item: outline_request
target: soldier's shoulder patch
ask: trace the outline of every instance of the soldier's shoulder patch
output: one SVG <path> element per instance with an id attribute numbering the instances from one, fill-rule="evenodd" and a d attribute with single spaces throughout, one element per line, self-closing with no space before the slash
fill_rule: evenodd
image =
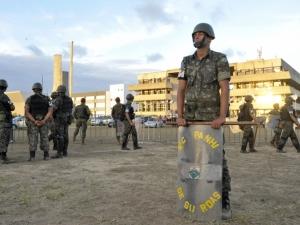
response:
<path id="1" fill-rule="evenodd" d="M 178 74 L 178 78 L 184 78 L 184 71 L 180 71 Z"/>

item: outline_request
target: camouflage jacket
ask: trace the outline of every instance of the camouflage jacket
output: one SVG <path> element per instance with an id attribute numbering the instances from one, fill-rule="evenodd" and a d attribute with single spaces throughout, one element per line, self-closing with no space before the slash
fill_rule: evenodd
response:
<path id="1" fill-rule="evenodd" d="M 185 96 L 185 106 L 184 115 L 185 119 L 190 120 L 194 120 L 211 121 L 219 117 L 220 109 L 220 103 L 219 82 L 223 80 L 230 80 L 230 71 L 228 62 L 226 57 L 224 54 L 216 52 L 209 50 L 209 53 L 201 60 L 197 59 L 196 54 L 190 55 L 183 58 L 181 65 L 181 71 L 178 76 L 178 79 L 182 79 L 187 81 L 187 86 Z"/>

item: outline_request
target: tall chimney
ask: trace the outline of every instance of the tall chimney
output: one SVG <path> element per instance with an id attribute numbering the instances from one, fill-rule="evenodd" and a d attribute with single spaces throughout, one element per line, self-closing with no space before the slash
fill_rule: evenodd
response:
<path id="1" fill-rule="evenodd" d="M 58 54 L 55 54 L 54 57 L 53 74 L 53 87 L 52 91 L 56 91 L 56 90 L 58 86 L 63 84 L 62 75 L 62 55 Z"/>
<path id="2" fill-rule="evenodd" d="M 73 76 L 73 41 L 71 41 L 70 48 L 70 58 L 69 73 L 69 95 L 70 97 L 72 96 L 72 92 Z"/>

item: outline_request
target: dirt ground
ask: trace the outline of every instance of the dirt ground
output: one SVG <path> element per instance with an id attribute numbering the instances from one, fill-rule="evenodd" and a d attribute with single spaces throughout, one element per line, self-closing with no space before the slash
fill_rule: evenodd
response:
<path id="1" fill-rule="evenodd" d="M 142 150 L 124 152 L 119 150 L 119 145 L 112 143 L 103 143 L 95 138 L 85 145 L 77 143 L 70 144 L 69 157 L 61 159 L 54 159 L 47 161 L 42 161 L 42 151 L 37 152 L 37 160 L 33 162 L 27 162 L 28 154 L 26 144 L 20 144 L 16 143 L 10 146 L 8 155 L 12 162 L 8 164 L 0 164 L 0 225 L 6 225 L 93 225 L 101 224 L 124 225 L 181 225 L 202 224 L 187 218 L 181 217 L 176 210 L 177 196 L 175 186 L 177 176 L 176 159 L 177 149 L 176 144 L 142 143 Z M 291 146 L 285 149 L 289 152 L 285 154 L 276 153 L 274 149 L 266 145 L 257 146 L 258 153 L 250 154 L 239 154 L 239 145 L 226 146 L 227 157 L 232 178 L 232 187 L 231 198 L 233 214 L 233 220 L 222 224 L 243 225 L 300 225 L 300 155 Z"/>

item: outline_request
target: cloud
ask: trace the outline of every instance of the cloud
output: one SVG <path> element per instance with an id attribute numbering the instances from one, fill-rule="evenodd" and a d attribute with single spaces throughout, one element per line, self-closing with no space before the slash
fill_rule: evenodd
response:
<path id="1" fill-rule="evenodd" d="M 162 5 L 152 2 L 148 2 L 144 4 L 136 7 L 136 12 L 140 19 L 147 24 L 148 28 L 152 28 L 151 27 L 150 25 L 154 25 L 158 23 L 165 24 L 172 24 L 176 22 L 177 21 L 170 11 Z"/>
<path id="2" fill-rule="evenodd" d="M 29 45 L 31 46 L 27 46 L 27 50 L 28 49 L 36 56 L 43 56 L 44 54 L 42 50 L 36 46 L 34 45 Z"/>
<path id="3" fill-rule="evenodd" d="M 153 53 L 155 54 L 151 54 L 146 56 L 147 60 L 147 62 L 156 62 L 162 60 L 164 57 L 159 53 Z"/>
<path id="4" fill-rule="evenodd" d="M 88 51 L 86 47 L 78 45 L 74 45 L 74 56 L 77 57 L 83 57 L 88 55 Z M 71 50 L 64 49 L 63 51 L 63 55 L 66 59 L 67 58 L 70 56 L 70 52 L 69 51 Z"/>

